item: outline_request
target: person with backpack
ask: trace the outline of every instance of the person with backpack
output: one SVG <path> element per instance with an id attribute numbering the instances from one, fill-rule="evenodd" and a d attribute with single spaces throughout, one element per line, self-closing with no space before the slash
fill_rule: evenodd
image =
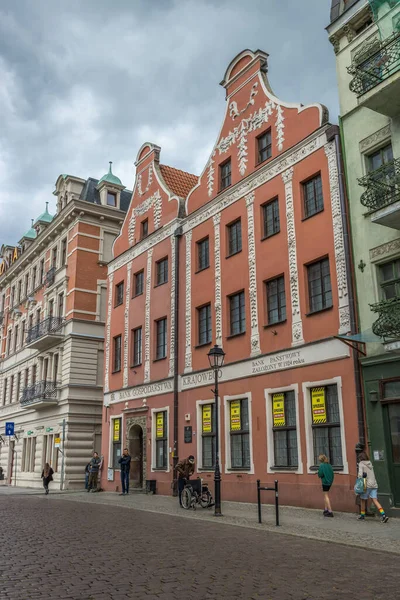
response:
<path id="1" fill-rule="evenodd" d="M 320 463 L 318 473 L 318 477 L 321 479 L 323 495 L 324 496 L 325 508 L 323 512 L 324 517 L 333 517 L 333 514 L 329 496 L 329 492 L 334 480 L 334 472 L 332 467 L 328 460 L 327 456 L 323 454 L 318 456 Z"/>
<path id="2" fill-rule="evenodd" d="M 387 523 L 389 518 L 387 517 L 383 508 L 378 500 L 378 486 L 373 467 L 368 455 L 366 452 L 361 452 L 359 456 L 358 473 L 358 478 L 363 478 L 365 482 L 364 487 L 364 493 L 361 494 L 361 511 L 358 520 L 365 521 L 366 507 L 366 503 L 369 497 L 370 498 L 380 513 L 380 516 L 382 523 Z"/>

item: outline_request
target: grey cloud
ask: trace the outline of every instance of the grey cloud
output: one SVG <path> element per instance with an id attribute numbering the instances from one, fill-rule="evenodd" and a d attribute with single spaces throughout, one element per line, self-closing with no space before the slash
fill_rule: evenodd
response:
<path id="1" fill-rule="evenodd" d="M 276 95 L 287 101 L 309 103 L 320 101 L 329 107 L 334 122 L 338 111 L 334 55 L 324 30 L 329 18 L 329 0 L 252 0 L 117 0 L 70 0 L 66 2 L 50 0 L 4 0 L 0 8 L 0 242 L 15 243 L 29 226 L 30 220 L 41 212 L 47 199 L 54 210 L 53 188 L 58 174 L 67 172 L 83 177 L 99 177 L 107 170 L 108 160 L 114 160 L 114 170 L 128 188 L 132 188 L 134 173 L 133 164 L 139 146 L 148 139 L 162 146 L 162 162 L 199 174 L 217 135 L 225 109 L 224 92 L 218 85 L 230 60 L 244 48 L 260 48 L 270 53 L 269 70 L 270 83 Z"/>

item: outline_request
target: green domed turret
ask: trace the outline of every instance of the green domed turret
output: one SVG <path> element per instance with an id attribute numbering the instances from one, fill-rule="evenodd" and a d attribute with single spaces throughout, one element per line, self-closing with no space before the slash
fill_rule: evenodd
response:
<path id="1" fill-rule="evenodd" d="M 99 185 L 103 182 L 105 182 L 121 186 L 123 185 L 120 179 L 113 174 L 111 164 L 112 166 L 112 162 L 110 160 L 109 165 L 109 169 L 108 173 L 103 176 L 100 180 L 98 185 Z"/>
<path id="2" fill-rule="evenodd" d="M 48 212 L 48 202 L 46 202 L 46 208 L 44 212 L 38 217 L 34 223 L 35 225 L 38 223 L 47 223 L 47 224 L 51 223 L 54 217 Z"/>

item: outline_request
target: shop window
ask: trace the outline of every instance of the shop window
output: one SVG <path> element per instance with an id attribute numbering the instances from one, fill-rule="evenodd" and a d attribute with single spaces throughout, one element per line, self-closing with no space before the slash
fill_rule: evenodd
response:
<path id="1" fill-rule="evenodd" d="M 245 332 L 246 328 L 245 313 L 245 299 L 244 290 L 229 297 L 230 319 L 230 335 L 232 336 L 240 334 Z"/>
<path id="2" fill-rule="evenodd" d="M 249 417 L 248 398 L 236 400 L 229 402 L 230 426 L 231 467 L 231 469 L 243 469 L 248 470 L 250 467 L 250 444 Z"/>
<path id="3" fill-rule="evenodd" d="M 314 460 L 315 467 L 319 464 L 318 457 L 321 454 L 325 454 L 333 467 L 343 468 L 341 430 L 337 384 L 320 387 L 310 388 L 311 403 L 312 425 Z"/>
<path id="4" fill-rule="evenodd" d="M 168 463 L 168 434 L 167 411 L 161 411 L 156 413 L 155 412 L 156 426 L 156 438 L 155 442 L 156 464 L 156 469 L 167 469 Z"/>
<path id="5" fill-rule="evenodd" d="M 201 405 L 201 429 L 202 433 L 201 440 L 201 469 L 215 469 L 216 447 L 215 415 L 215 404 L 213 403 Z"/>
<path id="6" fill-rule="evenodd" d="M 198 345 L 204 345 L 212 342 L 212 327 L 211 308 L 211 304 L 208 304 L 197 309 L 198 321 Z"/>
<path id="7" fill-rule="evenodd" d="M 307 266 L 308 283 L 309 293 L 309 312 L 311 313 L 320 311 L 332 307 L 333 303 L 329 263 L 329 259 L 325 257 L 325 259 L 315 262 Z"/>
<path id="8" fill-rule="evenodd" d="M 36 437 L 29 437 L 23 439 L 23 443 L 22 460 L 21 470 L 25 472 L 34 472 L 35 468 L 36 446 Z"/>
<path id="9" fill-rule="evenodd" d="M 263 162 L 272 156 L 272 149 L 271 130 L 269 130 L 257 137 L 258 160 L 258 164 Z"/>
<path id="10" fill-rule="evenodd" d="M 302 184 L 303 191 L 304 213 L 304 217 L 308 218 L 322 211 L 324 207 L 323 198 L 322 186 L 322 182 L 321 175 L 319 174 L 306 182 Z"/>
<path id="11" fill-rule="evenodd" d="M 228 256 L 231 256 L 240 252 L 241 252 L 242 248 L 241 220 L 242 219 L 238 219 L 233 223 L 227 226 L 228 242 Z"/>
<path id="12" fill-rule="evenodd" d="M 113 445 L 112 452 L 112 458 L 113 456 L 112 463 L 114 469 L 120 469 L 120 466 L 118 462 L 121 455 L 121 432 L 122 418 L 113 418 L 112 421 L 112 441 L 113 439 L 112 447 Z"/>
<path id="13" fill-rule="evenodd" d="M 298 453 L 297 442 L 296 419 L 296 415 L 295 392 L 292 390 L 281 393 L 276 393 L 272 395 L 272 413 L 274 457 L 274 468 L 292 468 L 298 466 Z"/>
<path id="14" fill-rule="evenodd" d="M 207 237 L 197 243 L 198 270 L 199 271 L 203 270 L 209 267 L 209 238 Z"/>
<path id="15" fill-rule="evenodd" d="M 134 275 L 134 296 L 138 296 L 143 294 L 144 290 L 144 271 L 142 270 Z"/>

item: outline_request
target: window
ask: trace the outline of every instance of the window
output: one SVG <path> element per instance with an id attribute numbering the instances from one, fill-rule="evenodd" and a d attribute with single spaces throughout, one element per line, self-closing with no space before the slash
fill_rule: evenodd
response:
<path id="1" fill-rule="evenodd" d="M 241 221 L 239 218 L 238 220 L 231 224 L 227 226 L 228 236 L 228 256 L 231 256 L 241 251 L 242 249 Z"/>
<path id="2" fill-rule="evenodd" d="M 142 327 L 139 327 L 133 330 L 133 366 L 139 366 L 142 362 Z"/>
<path id="3" fill-rule="evenodd" d="M 319 465 L 318 456 L 324 453 L 333 467 L 343 467 L 341 434 L 340 419 L 338 397 L 337 385 L 327 385 L 329 386 L 310 388 L 311 400 L 312 424 L 313 439 L 314 461 L 315 466 Z"/>
<path id="4" fill-rule="evenodd" d="M 22 299 L 22 281 L 21 279 L 18 283 L 17 300 L 17 304 L 20 304 Z"/>
<path id="5" fill-rule="evenodd" d="M 264 231 L 263 233 L 264 239 L 273 235 L 280 232 L 279 204 L 278 198 L 276 198 L 262 206 Z"/>
<path id="6" fill-rule="evenodd" d="M 116 207 L 117 205 L 117 197 L 115 193 L 107 192 L 107 205 L 109 206 Z"/>
<path id="7" fill-rule="evenodd" d="M 221 165 L 220 166 L 220 190 L 223 190 L 231 185 L 231 159 L 228 159 L 226 162 Z"/>
<path id="8" fill-rule="evenodd" d="M 145 219 L 145 220 L 141 222 L 141 239 L 143 239 L 147 237 L 148 235 L 148 219 Z"/>
<path id="9" fill-rule="evenodd" d="M 164 318 L 156 321 L 156 359 L 161 359 L 167 357 L 167 320 L 168 319 Z"/>
<path id="10" fill-rule="evenodd" d="M 63 317 L 64 309 L 64 294 L 62 293 L 61 292 L 58 296 L 58 317 L 61 318 Z"/>
<path id="11" fill-rule="evenodd" d="M 18 372 L 17 376 L 16 395 L 16 400 L 18 403 L 19 397 L 20 399 L 21 386 L 22 372 Z"/>
<path id="12" fill-rule="evenodd" d="M 67 238 L 64 238 L 61 243 L 61 266 L 63 266 L 66 264 L 67 260 Z"/>
<path id="13" fill-rule="evenodd" d="M 296 415 L 295 394 L 292 390 L 286 392 L 273 394 L 272 399 L 273 446 L 274 448 L 274 464 L 275 468 L 289 468 L 298 466 L 298 454 L 296 424 Z"/>
<path id="14" fill-rule="evenodd" d="M 112 419 L 112 429 L 113 451 L 113 465 L 112 465 L 114 469 L 120 469 L 120 465 L 119 465 L 118 461 L 121 456 L 121 418 Z"/>
<path id="15" fill-rule="evenodd" d="M 142 270 L 134 275 L 134 296 L 137 296 L 143 294 L 144 290 L 144 271 Z"/>
<path id="16" fill-rule="evenodd" d="M 266 281 L 267 301 L 267 321 L 269 325 L 281 322 L 286 320 L 286 306 L 285 289 L 284 276 L 281 276 L 267 282 Z"/>
<path id="17" fill-rule="evenodd" d="M 25 472 L 34 472 L 35 468 L 36 443 L 36 438 L 34 437 L 23 438 L 22 463 L 21 470 Z"/>
<path id="18" fill-rule="evenodd" d="M 31 314 L 30 316 L 29 314 L 28 323 L 28 331 L 32 329 L 33 325 L 33 314 Z"/>
<path id="19" fill-rule="evenodd" d="M 268 131 L 257 137 L 258 159 L 258 163 L 261 163 L 271 157 L 272 153 L 271 130 Z"/>
<path id="20" fill-rule="evenodd" d="M 209 267 L 209 238 L 207 237 L 197 243 L 198 270 L 199 271 L 203 270 Z"/>
<path id="21" fill-rule="evenodd" d="M 24 346 L 25 342 L 26 323 L 26 320 L 23 320 L 21 324 L 21 339 L 20 344 L 21 348 Z"/>
<path id="22" fill-rule="evenodd" d="M 156 425 L 156 469 L 167 469 L 168 463 L 168 454 L 167 417 L 167 411 L 163 411 L 155 413 Z"/>
<path id="23" fill-rule="evenodd" d="M 113 338 L 113 372 L 117 372 L 121 370 L 121 351 L 122 347 L 121 345 L 122 341 L 122 337 L 123 336 L 119 335 Z"/>
<path id="24" fill-rule="evenodd" d="M 36 384 L 37 374 L 37 365 L 33 365 L 32 367 L 32 371 L 31 380 L 32 386 Z"/>
<path id="25" fill-rule="evenodd" d="M 215 403 L 211 404 L 205 404 L 201 405 L 202 431 L 202 438 L 201 440 L 202 444 L 201 467 L 204 469 L 214 469 L 215 465 L 216 449 L 215 415 Z"/>
<path id="26" fill-rule="evenodd" d="M 12 286 L 10 296 L 10 306 L 13 307 L 15 302 L 15 286 Z"/>
<path id="27" fill-rule="evenodd" d="M 8 379 L 6 378 L 4 379 L 3 390 L 3 405 L 7 404 L 6 403 L 7 397 L 8 383 Z"/>
<path id="28" fill-rule="evenodd" d="M 197 309 L 198 317 L 198 343 L 200 346 L 206 344 L 211 343 L 212 339 L 212 332 L 211 309 L 211 303 Z"/>
<path id="29" fill-rule="evenodd" d="M 26 368 L 24 372 L 24 388 L 27 388 L 29 384 L 29 368 Z"/>
<path id="30" fill-rule="evenodd" d="M 32 281 L 31 286 L 32 292 L 36 287 L 37 269 L 37 268 L 38 267 L 34 266 L 32 272 Z"/>
<path id="31" fill-rule="evenodd" d="M 245 314 L 245 299 L 244 290 L 229 297 L 230 313 L 230 334 L 231 336 L 239 334 L 244 333 L 246 329 Z"/>
<path id="32" fill-rule="evenodd" d="M 53 381 L 56 382 L 57 382 L 58 378 L 58 370 L 59 360 L 59 356 L 58 354 L 54 354 L 53 359 Z"/>
<path id="33" fill-rule="evenodd" d="M 320 174 L 304 183 L 303 184 L 304 215 L 305 219 L 306 218 L 310 217 L 322 211 L 324 207 L 323 203 L 322 184 L 322 180 Z"/>
<path id="34" fill-rule="evenodd" d="M 56 268 L 57 266 L 57 247 L 54 247 L 52 251 L 52 255 L 51 266 L 52 268 Z"/>
<path id="35" fill-rule="evenodd" d="M 309 299 L 309 309 L 311 313 L 316 312 L 333 306 L 330 275 L 329 264 L 329 259 L 327 258 L 312 264 L 307 267 L 308 275 Z"/>
<path id="36" fill-rule="evenodd" d="M 232 469 L 250 469 L 250 446 L 249 423 L 248 398 L 229 402 L 230 425 L 231 464 Z"/>
<path id="37" fill-rule="evenodd" d="M 400 259 L 396 259 L 396 260 L 383 264 L 379 266 L 379 281 L 380 283 L 382 300 L 388 300 L 393 298 L 400 297 Z"/>
<path id="38" fill-rule="evenodd" d="M 38 309 L 36 312 L 36 324 L 38 325 L 40 323 L 41 313 L 41 309 Z"/>
<path id="39" fill-rule="evenodd" d="M 48 378 L 48 374 L 49 360 L 50 359 L 46 358 L 43 360 L 42 369 L 42 381 L 46 382 Z"/>
<path id="40" fill-rule="evenodd" d="M 384 165 L 388 163 L 393 161 L 393 152 L 391 143 L 386 145 L 377 151 L 371 154 L 367 158 L 368 162 L 367 163 L 367 169 L 369 173 L 375 171 Z"/>
<path id="41" fill-rule="evenodd" d="M 26 273 L 25 276 L 25 283 L 24 290 L 25 296 L 28 296 L 29 290 L 29 273 Z"/>
<path id="42" fill-rule="evenodd" d="M 119 305 L 123 304 L 124 294 L 124 282 L 122 281 L 115 286 L 115 306 L 119 306 Z"/>
<path id="43" fill-rule="evenodd" d="M 54 315 L 54 301 L 53 299 L 49 301 L 48 310 L 48 317 L 52 318 Z"/>
<path id="44" fill-rule="evenodd" d="M 7 339 L 7 352 L 8 356 L 11 352 L 12 348 L 12 332 L 11 328 L 8 332 Z"/>
<path id="45" fill-rule="evenodd" d="M 12 403 L 13 403 L 14 385 L 14 376 L 13 374 L 10 378 L 10 391 L 9 402 Z"/>
<path id="46" fill-rule="evenodd" d="M 168 258 L 164 258 L 156 263 L 156 285 L 160 285 L 165 284 L 168 280 Z"/>
<path id="47" fill-rule="evenodd" d="M 20 326 L 16 325 L 14 331 L 14 352 L 16 352 L 18 344 L 19 327 Z"/>
<path id="48" fill-rule="evenodd" d="M 44 260 L 43 258 L 40 262 L 40 267 L 39 278 L 40 284 L 43 284 L 44 282 L 44 267 L 45 265 Z"/>

